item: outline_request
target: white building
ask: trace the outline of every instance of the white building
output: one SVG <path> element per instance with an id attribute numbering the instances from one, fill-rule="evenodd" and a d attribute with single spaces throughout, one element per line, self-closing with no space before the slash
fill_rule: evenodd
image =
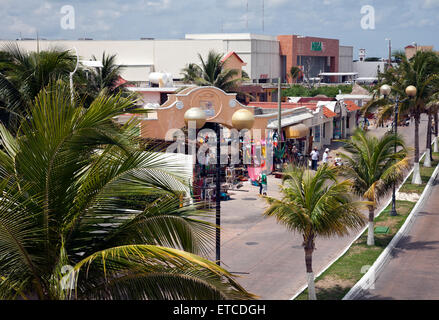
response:
<path id="1" fill-rule="evenodd" d="M 38 44 L 40 50 L 45 50 L 51 48 L 59 48 L 72 51 L 76 48 L 81 59 L 88 60 L 94 55 L 99 60 L 104 51 L 108 54 L 117 54 L 117 64 L 123 66 L 122 77 L 128 81 L 139 82 L 148 82 L 150 72 L 160 72 L 171 73 L 175 81 L 182 78 L 181 71 L 189 63 L 200 63 L 198 54 L 205 58 L 210 50 L 214 50 L 225 55 L 233 50 L 248 64 L 243 68 L 254 81 L 262 78 L 270 81 L 280 77 L 280 64 L 279 43 L 275 36 L 259 35 L 243 33 L 241 34 L 187 34 L 186 39 L 174 40 L 158 40 L 154 39 L 138 40 L 40 40 Z M 26 51 L 37 51 L 37 40 L 14 41 Z M 1 48 L 12 41 L 0 41 Z"/>

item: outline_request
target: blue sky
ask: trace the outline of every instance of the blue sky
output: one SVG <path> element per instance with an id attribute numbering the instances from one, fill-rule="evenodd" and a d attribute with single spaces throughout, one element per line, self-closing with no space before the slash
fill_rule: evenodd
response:
<path id="1" fill-rule="evenodd" d="M 416 42 L 420 45 L 432 45 L 439 51 L 439 0 L 264 0 L 264 31 L 262 31 L 262 0 L 248 0 L 249 7 L 248 14 L 246 8 L 247 0 L 96 0 L 92 1 L 80 0 L 48 0 L 44 1 L 26 0 L 0 0 L 0 16 L 2 20 L 1 39 L 15 39 L 21 37 L 35 37 L 38 30 L 40 37 L 51 39 L 74 39 L 85 37 L 96 39 L 138 39 L 142 37 L 151 37 L 161 39 L 174 39 L 183 38 L 185 33 L 247 32 L 272 35 L 283 34 L 293 34 L 334 38 L 340 39 L 341 45 L 353 45 L 355 57 L 359 48 L 366 48 L 368 56 L 386 56 L 388 52 L 386 38 L 391 38 L 393 49 L 401 49 L 406 45 Z M 75 27 L 72 31 L 61 28 L 60 22 L 63 16 L 60 9 L 67 4 L 75 9 Z M 375 29 L 362 30 L 361 21 L 365 14 L 361 13 L 362 6 L 373 6 L 375 13 Z"/>

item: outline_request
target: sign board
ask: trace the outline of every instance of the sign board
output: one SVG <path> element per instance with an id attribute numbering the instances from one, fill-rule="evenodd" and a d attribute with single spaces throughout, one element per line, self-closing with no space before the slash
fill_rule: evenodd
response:
<path id="1" fill-rule="evenodd" d="M 311 51 L 322 51 L 322 47 L 323 48 L 322 42 L 311 42 Z"/>

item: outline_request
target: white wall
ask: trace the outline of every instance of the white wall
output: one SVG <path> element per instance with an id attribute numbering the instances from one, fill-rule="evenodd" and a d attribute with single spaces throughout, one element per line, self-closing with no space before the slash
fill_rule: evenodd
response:
<path id="1" fill-rule="evenodd" d="M 353 61 L 353 47 L 351 46 L 339 46 L 339 72 L 354 72 Z"/>
<path id="2" fill-rule="evenodd" d="M 385 67 L 385 62 L 379 62 L 381 61 L 376 62 L 370 61 L 371 62 L 362 61 L 364 62 L 359 61 L 355 61 L 353 65 L 354 65 L 354 72 L 358 72 L 358 78 L 365 77 L 377 77 L 377 70 L 378 66 L 380 67 L 380 71 L 384 73 Z"/>
<path id="3" fill-rule="evenodd" d="M 269 79 L 277 79 L 280 75 L 280 67 L 279 44 L 275 37 L 246 34 L 203 35 L 200 39 L 196 37 L 180 40 L 132 40 L 116 41 L 86 40 L 82 41 L 76 40 L 57 40 L 53 41 L 39 40 L 40 51 L 55 47 L 67 50 L 76 47 L 81 58 L 88 61 L 94 54 L 99 60 L 104 51 L 109 54 L 117 54 L 116 63 L 125 66 L 121 76 L 130 81 L 147 81 L 150 72 L 167 72 L 173 74 L 174 79 L 181 78 L 181 70 L 189 63 L 199 63 L 198 52 L 205 58 L 211 49 L 224 55 L 231 51 L 235 51 L 247 65 L 243 68 L 252 79 L 259 79 L 261 74 L 267 74 Z M 37 40 L 14 41 L 25 50 L 32 51 L 37 51 Z M 4 46 L 8 41 L 0 41 L 0 48 Z"/>

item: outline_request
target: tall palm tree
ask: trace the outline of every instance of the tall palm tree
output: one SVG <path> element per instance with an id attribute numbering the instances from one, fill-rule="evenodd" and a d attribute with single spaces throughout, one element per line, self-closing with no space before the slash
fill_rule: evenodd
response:
<path id="1" fill-rule="evenodd" d="M 281 191 L 283 199 L 266 198 L 270 206 L 264 213 L 265 216 L 274 216 L 280 224 L 285 225 L 288 230 L 302 233 L 308 284 L 308 295 L 310 300 L 316 299 L 312 261 L 312 256 L 315 249 L 315 241 L 318 236 L 324 237 L 343 236 L 349 233 L 349 229 L 359 229 L 364 225 L 365 221 L 364 217 L 359 210 L 361 203 L 352 201 L 349 195 L 352 183 L 349 179 L 341 182 L 337 181 L 338 168 L 322 165 L 314 175 L 311 171 L 300 168 L 290 168 L 285 174 Z"/>
<path id="2" fill-rule="evenodd" d="M 400 104 L 400 117 L 409 115 L 414 118 L 415 127 L 414 136 L 414 166 L 415 168 L 412 181 L 413 184 L 421 184 L 422 180 L 420 175 L 419 162 L 420 155 L 419 148 L 419 129 L 421 114 L 428 113 L 426 106 L 432 94 L 439 90 L 439 56 L 432 52 L 426 52 L 418 51 L 415 56 L 408 60 L 404 54 L 395 54 L 401 62 L 397 68 L 391 68 L 380 76 L 381 81 L 377 87 L 375 98 L 364 108 L 364 112 L 374 108 L 379 107 L 378 117 L 381 121 L 392 116 L 394 106 L 378 95 L 378 87 L 380 85 L 386 83 L 392 87 L 392 94 L 401 97 L 405 96 L 404 90 L 407 86 L 412 85 L 417 88 L 416 96 L 412 99 Z"/>
<path id="3" fill-rule="evenodd" d="M 11 129 L 15 129 L 20 118 L 25 114 L 31 103 L 38 93 L 53 79 L 61 79 L 68 80 L 69 74 L 74 68 L 77 59 L 68 51 L 59 50 L 55 48 L 38 52 L 27 52 L 21 49 L 17 44 L 12 43 L 5 46 L 0 61 L 0 107 L 2 110 L 2 116 L 1 121 Z"/>
<path id="4" fill-rule="evenodd" d="M 374 245 L 374 221 L 376 205 L 382 197 L 383 197 L 392 189 L 393 185 L 399 182 L 403 179 L 405 171 L 409 168 L 409 161 L 407 157 L 407 150 L 404 142 L 401 137 L 391 133 L 386 133 L 383 137 L 379 138 L 367 135 L 365 131 L 357 129 L 349 140 L 340 140 L 345 143 L 343 147 L 348 153 L 341 153 L 340 156 L 347 160 L 347 164 L 343 170 L 343 174 L 353 181 L 353 192 L 368 202 L 369 218 L 367 245 L 371 246 Z M 394 154 L 394 148 L 396 144 L 398 151 Z"/>
<path id="5" fill-rule="evenodd" d="M 134 119 L 119 127 L 112 119 L 130 109 L 134 114 L 145 111 L 133 109 L 133 99 L 101 94 L 87 109 L 77 100 L 72 105 L 68 86 L 59 81 L 51 84 L 39 93 L 15 137 L 1 124 L 0 135 L 3 148 L 0 155 L 0 299 L 13 299 L 19 296 L 25 299 L 236 299 L 253 297 L 237 283 L 232 275 L 204 257 L 212 250 L 214 226 L 204 221 L 203 215 L 190 206 L 180 207 L 179 195 L 186 189 L 187 175 L 178 164 L 170 162 L 162 154 L 141 149 L 136 128 L 138 124 Z M 158 200 L 145 206 L 142 210 L 133 209 L 128 197 L 143 197 L 158 194 Z"/>

